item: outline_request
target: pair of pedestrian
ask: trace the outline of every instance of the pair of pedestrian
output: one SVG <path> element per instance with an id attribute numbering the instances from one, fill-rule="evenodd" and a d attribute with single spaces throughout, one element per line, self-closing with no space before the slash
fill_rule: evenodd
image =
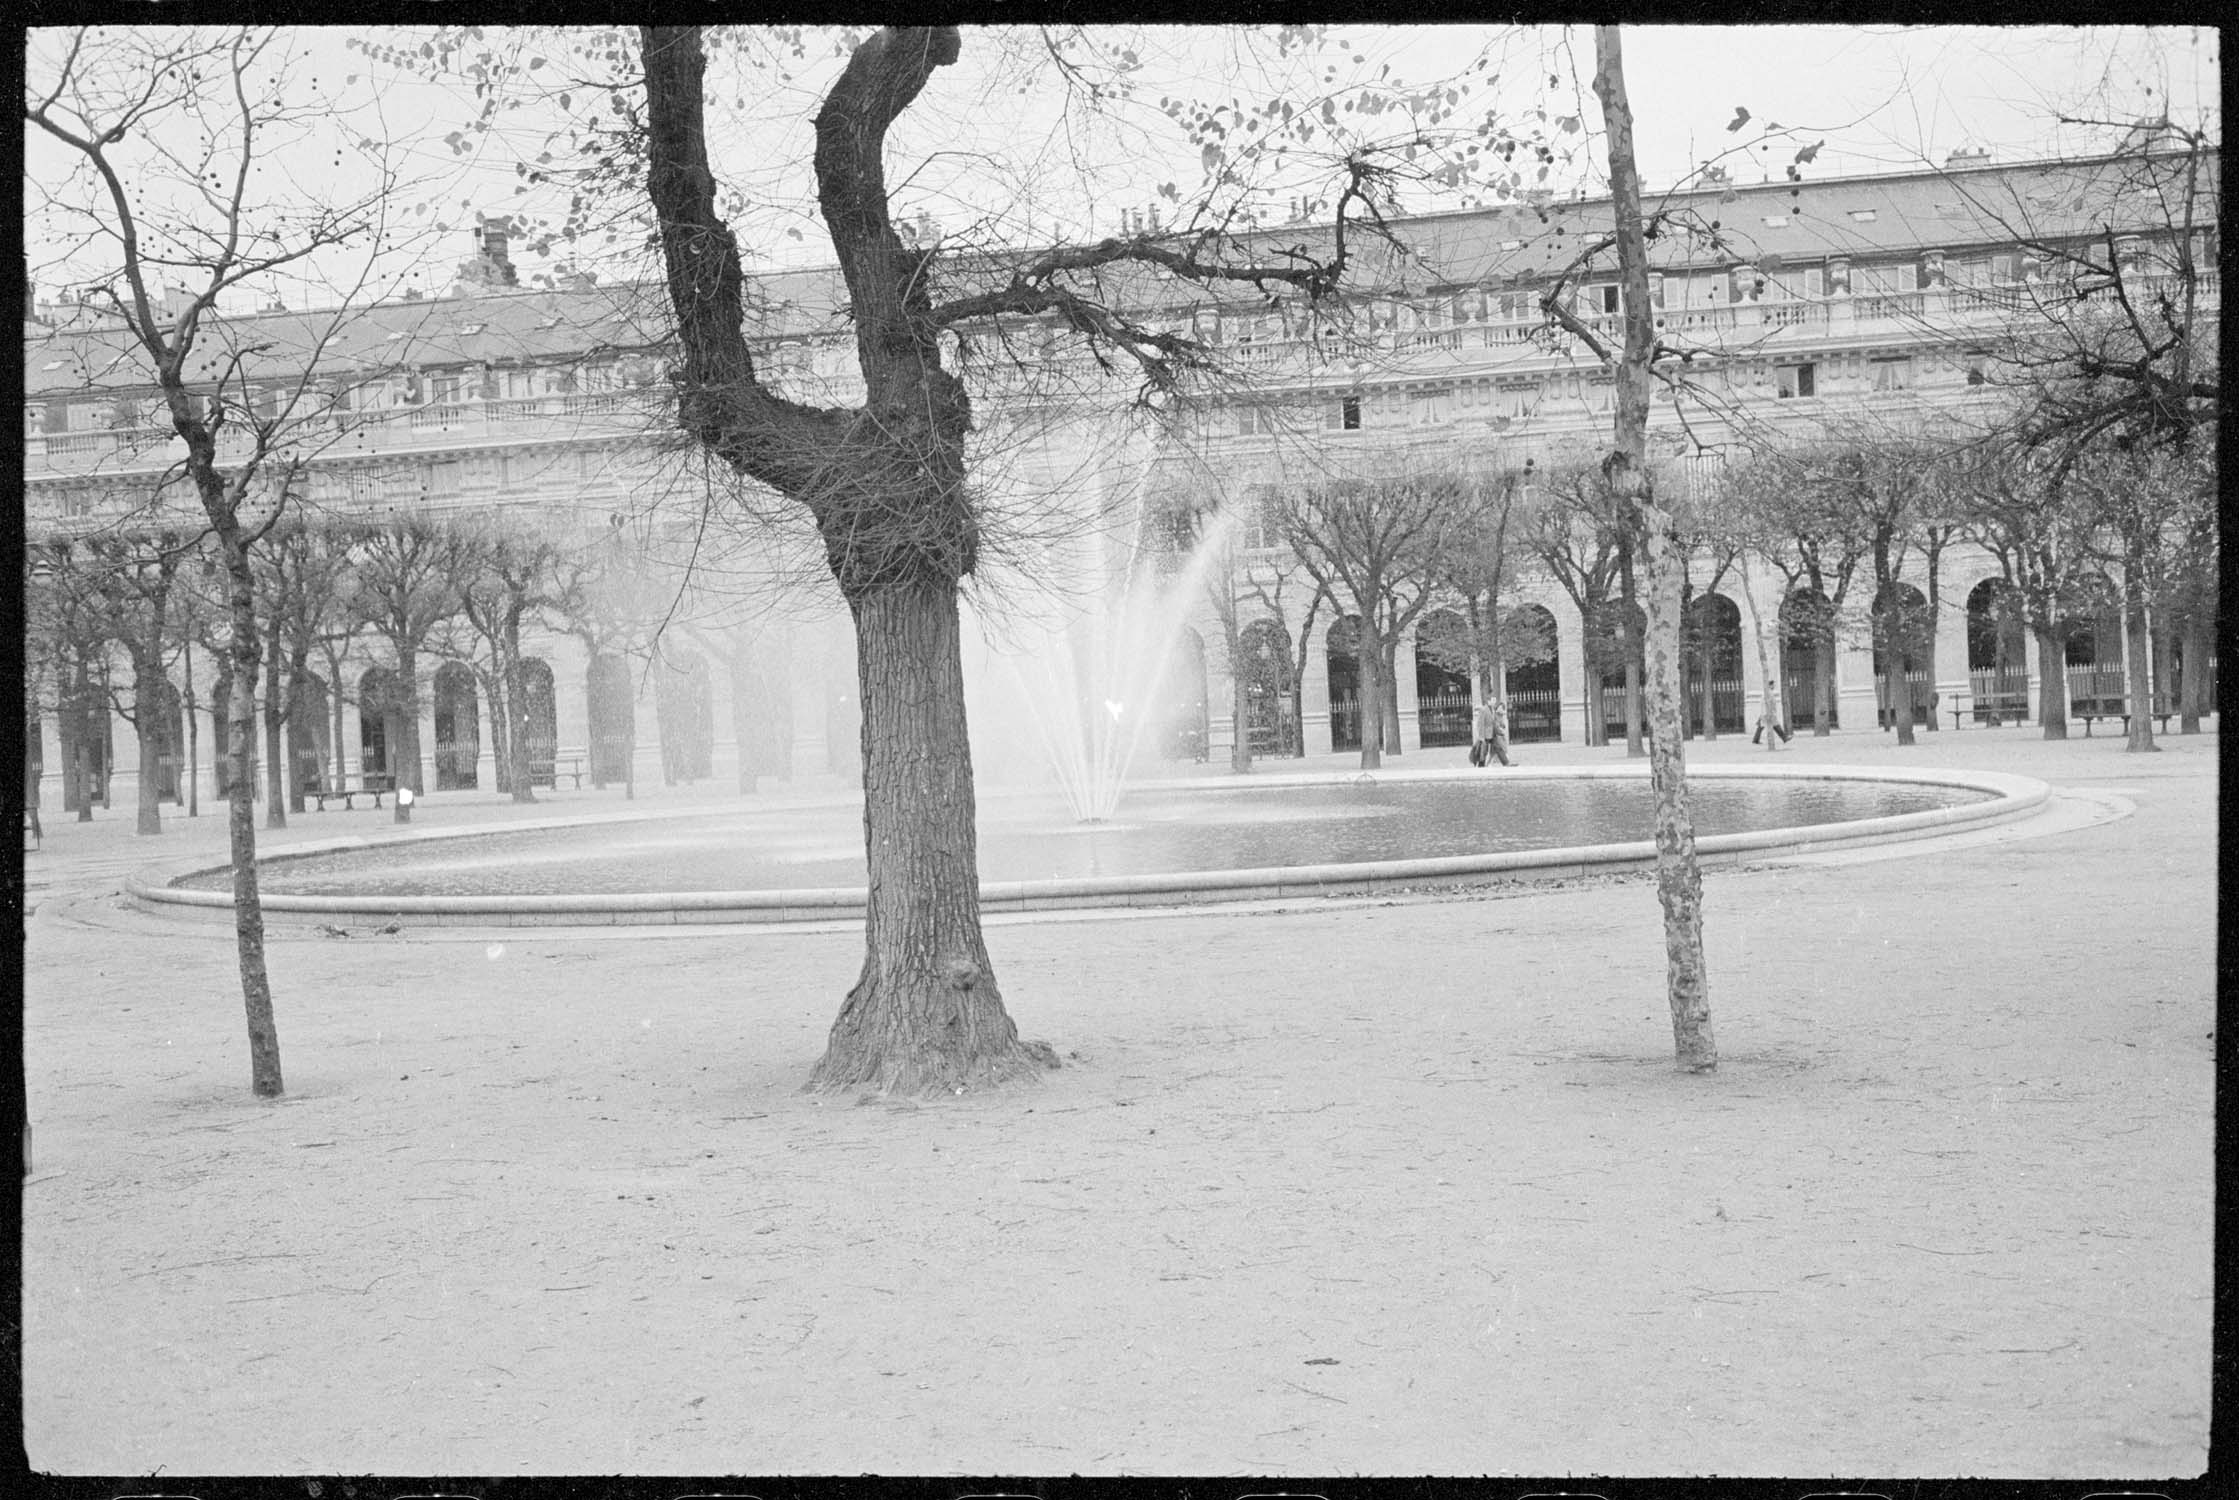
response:
<path id="1" fill-rule="evenodd" d="M 1512 765 L 1508 753 L 1508 715 L 1505 700 L 1495 697 L 1482 701 L 1475 712 L 1473 724 L 1473 741 L 1470 756 L 1472 765 L 1482 767 L 1496 760 L 1505 767 Z"/>

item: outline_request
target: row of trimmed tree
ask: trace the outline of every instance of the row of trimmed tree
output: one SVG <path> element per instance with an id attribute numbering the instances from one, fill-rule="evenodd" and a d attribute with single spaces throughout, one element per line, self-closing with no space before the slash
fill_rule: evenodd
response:
<path id="1" fill-rule="evenodd" d="M 399 785 L 425 792 L 420 725 L 434 662 L 457 662 L 471 670 L 479 704 L 486 704 L 498 790 L 534 802 L 534 690 L 524 674 L 524 635 L 544 631 L 576 636 L 592 659 L 645 660 L 675 615 L 682 582 L 652 562 L 641 540 L 613 531 L 566 537 L 514 513 L 445 517 L 408 515 L 377 522 L 292 515 L 273 527 L 250 556 L 259 649 L 252 699 L 258 707 L 267 825 L 280 828 L 324 778 L 342 776 L 345 705 L 394 728 L 386 756 Z M 137 830 L 161 833 L 160 803 L 168 794 L 194 807 L 194 778 L 177 771 L 204 763 L 195 710 L 210 711 L 214 741 L 206 753 L 222 797 L 234 778 L 228 718 L 239 676 L 222 573 L 206 531 L 182 525 L 123 525 L 76 537 L 35 538 L 26 545 L 26 719 L 31 736 L 50 715 L 61 727 L 63 804 L 89 819 L 102 791 L 108 718 L 122 719 L 138 740 Z M 350 685 L 375 666 L 378 701 L 363 701 Z"/>

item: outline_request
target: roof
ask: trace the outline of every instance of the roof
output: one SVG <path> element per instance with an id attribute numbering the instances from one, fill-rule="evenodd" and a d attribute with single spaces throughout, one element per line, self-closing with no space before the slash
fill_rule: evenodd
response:
<path id="1" fill-rule="evenodd" d="M 1676 190 L 1644 201 L 1649 212 L 1684 211 L 1717 228 L 1719 246 L 1681 235 L 1658 237 L 1651 262 L 1663 272 L 1899 255 L 2011 245 L 2021 233 L 2057 239 L 2114 228 L 2150 230 L 2167 215 L 2134 187 L 2140 164 L 2182 162 L 2182 156 L 2133 156 Z M 561 359 L 605 352 L 656 351 L 667 347 L 671 320 L 665 288 L 647 281 L 558 290 L 507 290 L 334 310 L 226 316 L 208 323 L 190 379 L 212 379 L 236 350 L 251 381 L 292 379 L 311 360 L 336 373 Z M 1404 250 L 1361 239 L 1361 282 L 1371 295 L 1408 296 L 1451 287 L 1536 283 L 1552 277 L 1613 223 L 1609 198 L 1457 211 L 1393 221 Z M 151 386 L 137 343 L 125 329 L 26 325 L 26 396 Z M 750 335 L 759 339 L 822 338 L 847 329 L 843 285 L 836 267 L 749 276 Z M 1180 311 L 1210 303 L 1256 303 L 1258 293 L 1242 282 L 1213 291 L 1131 262 L 1100 271 L 1103 293 L 1135 308 Z M 946 296 L 1001 284 L 1030 251 L 948 257 L 936 262 Z M 1333 240 L 1330 225 L 1303 225 L 1236 236 L 1228 246 L 1241 255 L 1271 256 L 1288 247 L 1326 255 Z M 2219 218 L 2219 157 L 2211 152 L 2202 179 L 2210 196 L 2201 223 Z"/>

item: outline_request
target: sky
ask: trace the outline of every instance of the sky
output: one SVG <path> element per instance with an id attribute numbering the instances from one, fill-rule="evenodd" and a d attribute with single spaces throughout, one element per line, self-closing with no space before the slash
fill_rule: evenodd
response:
<path id="1" fill-rule="evenodd" d="M 1607 179 L 1588 28 L 1337 27 L 1314 48 L 1284 50 L 1264 32 L 1240 43 L 1227 27 L 1094 33 L 1091 42 L 1133 52 L 1134 104 L 1095 112 L 1064 108 L 1036 36 L 967 34 L 964 60 L 940 71 L 895 131 L 887 158 L 898 209 L 930 214 L 944 233 L 1023 244 L 1118 231 L 1124 209 L 1160 205 L 1167 223 L 1204 182 L 1206 161 L 1155 105 L 1160 96 L 1238 102 L 1252 111 L 1293 100 L 1301 111 L 1393 77 L 1418 86 L 1484 60 L 1447 131 L 1495 100 L 1504 118 L 1542 132 L 1557 150 L 1547 185 L 1598 191 Z M 2219 127 L 2220 41 L 2213 29 L 1753 26 L 1624 28 L 1622 41 L 1645 184 L 1671 186 L 1717 155 L 1739 182 L 1780 175 L 1800 148 L 1817 143 L 1814 178 L 1920 167 L 1967 146 L 2013 161 L 2091 150 L 2108 135 L 2056 122 L 2063 110 L 2131 117 L 2162 109 Z M 351 40 L 392 42 L 411 52 L 427 32 L 288 31 L 280 87 L 291 105 L 315 104 L 276 152 L 266 184 L 273 223 L 319 192 L 365 192 L 362 145 L 375 144 L 401 179 L 384 200 L 387 238 L 375 289 L 443 291 L 481 213 L 564 207 L 556 187 L 516 191 L 559 117 L 550 102 L 566 83 L 545 86 L 545 104 L 507 113 L 494 134 L 448 140 L 474 113 L 465 85 L 439 85 L 371 57 Z M 711 65 L 711 130 L 719 175 L 737 195 L 735 219 L 751 270 L 829 263 L 831 255 L 805 191 L 810 116 L 839 59 L 813 35 L 798 58 L 758 34 L 750 41 L 758 66 Z M 26 237 L 34 277 L 47 286 L 100 267 L 104 245 L 61 235 L 49 186 L 66 202 L 85 188 L 59 177 L 64 158 L 34 131 L 27 144 Z M 517 240 L 514 259 L 528 278 L 571 256 L 612 276 L 649 272 L 641 235 L 624 226 L 611 247 L 599 235 L 543 253 Z M 1278 172 L 1259 167 L 1260 207 L 1279 223 L 1286 203 L 1326 187 L 1325 132 Z M 300 306 L 329 304 L 364 271 L 336 255 L 256 292 Z M 142 159 L 134 184 L 151 219 L 199 211 L 178 196 L 180 168 Z M 543 85 L 572 66 L 549 41 L 497 33 L 522 77 Z M 1466 207 L 1450 189 L 1413 191 L 1412 208 Z M 568 103 L 580 122 L 604 91 L 577 85 Z M 59 35 L 34 32 L 32 82 L 51 53 Z M 1396 110 L 1365 127 L 1389 136 Z"/>

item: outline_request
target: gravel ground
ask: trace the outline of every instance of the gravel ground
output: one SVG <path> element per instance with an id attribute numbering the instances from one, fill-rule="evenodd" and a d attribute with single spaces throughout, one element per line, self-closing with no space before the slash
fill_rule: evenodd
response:
<path id="1" fill-rule="evenodd" d="M 34 1469 L 73 1474 L 221 1473 L 1706 1474 L 2160 1478 L 2201 1474 L 2207 1459 L 2211 1314 L 2218 736 L 2172 737 L 2150 758 L 2104 738 L 2045 744 L 2027 730 L 1940 731 L 1908 751 L 1869 731 L 1795 741 L 1790 761 L 2009 769 L 2060 789 L 2030 825 L 1709 873 L 1706 930 L 1722 1066 L 1708 1078 L 1674 1071 L 1654 888 L 1642 877 L 1293 908 L 991 922 L 990 944 L 1012 1014 L 1069 1060 L 1039 1087 L 922 1105 L 798 1093 L 861 954 L 858 931 L 273 931 L 271 962 L 290 1094 L 253 1101 L 227 927 L 130 911 L 116 894 L 127 870 L 223 843 L 215 815 L 136 839 L 128 809 L 79 825 L 53 813 L 28 875 L 24 1063 L 38 1153 L 23 1195 L 24 1440 Z M 620 794 L 580 791 L 519 813 L 492 796 L 431 796 L 415 826 L 621 808 Z M 268 842 L 390 829 L 388 811 L 302 815 Z M 1604 761 L 1623 751 L 1519 747 L 1528 763 Z M 735 805 L 713 791 L 647 790 L 640 803 Z M 1762 756 L 1732 739 L 1689 748 L 1702 761 Z"/>

